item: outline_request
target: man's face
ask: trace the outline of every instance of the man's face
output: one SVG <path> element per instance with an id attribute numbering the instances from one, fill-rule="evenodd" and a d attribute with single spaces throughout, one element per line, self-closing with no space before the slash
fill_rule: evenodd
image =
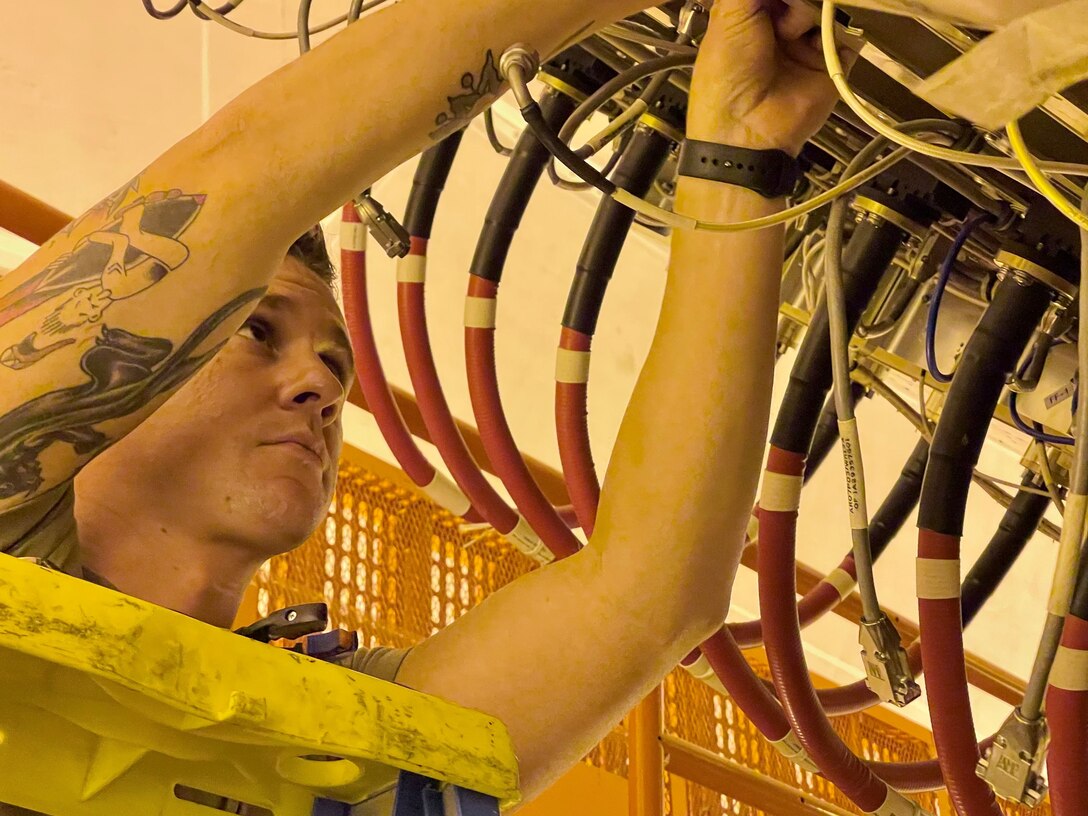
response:
<path id="1" fill-rule="evenodd" d="M 342 439 L 341 410 L 354 373 L 351 352 L 337 302 L 323 281 L 293 258 L 287 258 L 254 312 L 214 359 L 133 432 L 85 468 L 78 479 L 96 480 L 94 494 L 104 496 L 103 484 L 117 485 L 119 510 L 148 513 L 163 524 L 181 526 L 190 534 L 245 543 L 265 556 L 287 551 L 303 541 L 325 514 L 334 488 Z"/>

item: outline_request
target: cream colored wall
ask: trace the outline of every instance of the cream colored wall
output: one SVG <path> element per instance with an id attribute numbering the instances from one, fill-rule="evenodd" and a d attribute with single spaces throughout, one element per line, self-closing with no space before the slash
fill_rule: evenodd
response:
<path id="1" fill-rule="evenodd" d="M 21 32 L 0 49 L 0 106 L 8 126 L 0 130 L 0 177 L 69 212 L 78 212 L 132 175 L 247 84 L 292 57 L 292 44 L 251 41 L 199 23 L 186 14 L 169 23 L 146 19 L 137 0 L 55 0 L 49 3 L 5 3 L 0 19 L 5 31 Z M 541 185 L 510 254 L 499 304 L 498 364 L 504 402 L 519 446 L 526 452 L 558 468 L 552 409 L 553 356 L 567 287 L 595 202 L 593 196 L 569 194 Z M 438 368 L 455 414 L 471 420 L 464 370 L 461 310 L 475 239 L 505 162 L 491 152 L 478 126 L 471 127 L 435 224 L 428 290 L 428 311 Z M 629 240 L 605 304 L 594 349 L 590 410 L 594 454 L 602 473 L 638 371 L 649 346 L 664 283 L 666 245 L 657 237 L 637 230 Z M 1039 537 L 967 635 L 968 647 L 1024 677 L 1041 623 L 1055 546 Z M 805 492 L 800 525 L 800 558 L 820 568 L 834 567 L 850 545 L 840 477 L 833 457 Z M 875 509 L 914 444 L 914 431 L 885 405 L 869 400 L 859 409 L 871 502 Z M 370 286 L 376 331 L 390 381 L 410 388 L 399 344 L 392 264 L 372 253 Z M 831 615 L 807 633 L 813 670 L 844 682 L 860 677 L 854 628 Z M 913 520 L 876 568 L 885 605 L 913 618 Z M 964 546 L 965 564 L 982 548 L 1000 518 L 1000 509 L 984 496 L 975 495 L 969 506 Z M 294 25 L 294 0 L 252 0 L 239 13 L 240 20 L 284 30 Z M 348 439 L 358 447 L 389 456 L 368 414 L 352 409 L 346 421 Z M 414 164 L 410 162 L 377 185 L 377 195 L 395 213 L 402 212 Z M 983 470 L 1016 480 L 1016 455 L 995 445 L 983 453 Z M 735 616 L 740 620 L 757 610 L 752 577 L 743 570 L 735 592 Z M 979 730 L 993 728 L 1005 714 L 1004 704 L 978 698 Z M 26 254 L 26 247 L 0 236 L 0 266 Z M 323 19 L 344 4 L 317 0 L 313 18 Z M 920 701 L 905 711 L 923 723 L 929 719 Z M 789 357 L 779 365 L 779 390 L 788 371 Z M 509 106 L 499 111 L 516 128 Z M 664 558 L 671 542 L 661 542 Z"/>

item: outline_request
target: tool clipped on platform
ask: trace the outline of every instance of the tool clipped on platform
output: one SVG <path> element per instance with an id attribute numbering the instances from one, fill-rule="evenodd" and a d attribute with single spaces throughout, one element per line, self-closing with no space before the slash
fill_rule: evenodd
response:
<path id="1" fill-rule="evenodd" d="M 294 654 L 19 559 L 0 557 L 0 801 L 52 816 L 211 816 L 224 811 L 204 802 L 219 799 L 242 804 L 242 812 L 272 816 L 348 816 L 371 812 L 366 803 L 396 788 L 396 816 L 496 816 L 500 806 L 518 802 L 516 757 L 506 728 L 492 717 L 303 655 L 344 645 L 341 632 L 315 633 Z M 324 612 L 311 605 L 287 610 L 260 629 L 259 639 L 316 626 Z"/>

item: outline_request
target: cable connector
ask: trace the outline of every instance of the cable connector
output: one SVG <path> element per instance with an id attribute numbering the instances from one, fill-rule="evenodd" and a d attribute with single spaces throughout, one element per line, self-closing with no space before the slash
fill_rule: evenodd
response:
<path id="1" fill-rule="evenodd" d="M 893 788 L 888 788 L 888 794 L 883 804 L 874 811 L 869 812 L 874 816 L 932 816 L 932 814 L 921 805 L 907 798 Z"/>
<path id="2" fill-rule="evenodd" d="M 523 109 L 535 104 L 526 84 L 535 77 L 540 67 L 540 58 L 538 52 L 525 43 L 516 43 L 507 48 L 500 57 L 499 64 L 499 71 L 501 75 L 509 84 L 519 107 Z"/>
<path id="3" fill-rule="evenodd" d="M 901 644 L 899 633 L 886 615 L 882 615 L 876 622 L 862 621 L 859 636 L 862 659 L 866 674 L 866 684 L 882 701 L 902 707 L 920 697 L 920 688 L 913 678 L 905 650 Z"/>
<path id="4" fill-rule="evenodd" d="M 1042 801 L 1048 787 L 1042 775 L 1049 741 L 1049 731 L 1044 716 L 1031 721 L 1023 718 L 1018 709 L 1014 709 L 998 731 L 991 746 L 976 767 L 976 774 L 988 783 L 998 797 L 1018 802 L 1028 807 L 1035 807 Z"/>
<path id="5" fill-rule="evenodd" d="M 355 199 L 354 204 L 356 211 L 367 227 L 370 234 L 390 258 L 401 258 L 406 256 L 410 249 L 410 237 L 406 230 L 367 190 Z"/>
<path id="6" fill-rule="evenodd" d="M 821 770 L 811 758 L 800 742 L 795 732 L 791 729 L 785 736 L 778 740 L 769 741 L 771 745 L 785 758 L 804 770 L 816 774 L 820 774 Z"/>

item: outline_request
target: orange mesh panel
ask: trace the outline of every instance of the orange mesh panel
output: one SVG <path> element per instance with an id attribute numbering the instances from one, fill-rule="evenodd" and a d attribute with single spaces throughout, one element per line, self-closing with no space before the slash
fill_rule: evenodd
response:
<path id="1" fill-rule="evenodd" d="M 286 606 L 325 599 L 334 626 L 360 631 L 363 645 L 410 646 L 440 629 L 502 586 L 535 567 L 495 532 L 462 530 L 460 521 L 392 473 L 388 479 L 358 464 L 344 462 L 341 467 L 337 491 L 326 521 L 300 549 L 272 560 L 257 576 L 259 614 Z M 858 811 L 823 779 L 804 772 L 768 747 L 754 727 L 728 698 L 722 697 L 680 669 L 665 679 L 665 731 L 846 809 Z M 846 743 L 863 756 L 888 761 L 914 761 L 932 757 L 928 744 L 864 713 L 834 721 Z M 666 773 L 666 812 L 680 816 L 775 816 Z M 625 777 L 628 759 L 625 728 L 620 725 L 585 758 L 588 763 Z M 931 794 L 918 797 L 937 816 L 952 816 L 947 804 Z M 759 653 L 748 653 L 758 674 L 769 678 L 768 668 Z M 1005 805 L 1007 816 L 1027 815 L 1027 809 Z M 1049 804 L 1030 813 L 1049 815 Z"/>

